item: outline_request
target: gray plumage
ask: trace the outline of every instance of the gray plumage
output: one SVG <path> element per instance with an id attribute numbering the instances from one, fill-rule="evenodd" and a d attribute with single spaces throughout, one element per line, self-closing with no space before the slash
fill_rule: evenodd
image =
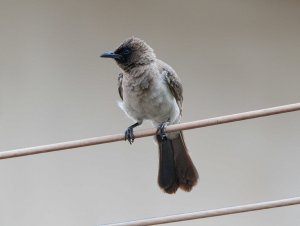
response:
<path id="1" fill-rule="evenodd" d="M 118 90 L 122 101 L 119 104 L 123 111 L 132 119 L 137 122 L 126 130 L 125 136 L 131 144 L 134 139 L 132 129 L 141 124 L 145 120 L 150 120 L 154 126 L 159 127 L 159 133 L 156 138 L 159 148 L 159 164 L 158 183 L 163 190 L 168 193 L 175 193 L 179 187 L 186 191 L 190 191 L 197 182 L 198 178 L 198 173 L 189 155 L 184 141 L 182 132 L 164 133 L 164 126 L 166 125 L 179 123 L 182 113 L 182 105 L 183 99 L 181 82 L 175 71 L 167 64 L 156 58 L 153 49 L 142 40 L 132 37 L 123 42 L 114 52 L 108 52 L 101 55 L 103 57 L 114 58 L 123 72 L 119 74 L 118 81 Z"/>

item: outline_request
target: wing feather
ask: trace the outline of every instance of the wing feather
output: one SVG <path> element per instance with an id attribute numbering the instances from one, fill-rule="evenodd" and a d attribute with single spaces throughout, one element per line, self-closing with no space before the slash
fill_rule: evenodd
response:
<path id="1" fill-rule="evenodd" d="M 176 73 L 169 65 L 165 64 L 163 68 L 163 73 L 162 73 L 167 84 L 172 94 L 175 98 L 178 106 L 180 110 L 180 113 L 182 113 L 182 109 L 183 97 L 182 92 L 183 94 L 183 90 L 181 82 L 177 74 Z"/>
<path id="2" fill-rule="evenodd" d="M 121 99 L 123 100 L 123 89 L 122 85 L 123 77 L 123 73 L 120 73 L 118 77 L 118 91 Z"/>

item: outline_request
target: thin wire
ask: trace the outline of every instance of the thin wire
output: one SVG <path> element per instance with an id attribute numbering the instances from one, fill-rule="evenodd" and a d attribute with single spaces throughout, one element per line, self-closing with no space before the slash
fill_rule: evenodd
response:
<path id="1" fill-rule="evenodd" d="M 136 226 L 155 225 L 168 223 L 175 222 L 205 218 L 227 215 L 240 213 L 261 210 L 294 205 L 300 204 L 300 197 L 295 197 L 293 198 L 279 200 L 263 202 L 251 204 L 237 206 L 217 209 L 203 211 L 176 215 L 161 217 L 133 221 L 106 225 L 104 226 Z"/>
<path id="2" fill-rule="evenodd" d="M 293 104 L 258 110 L 229 115 L 195 121 L 173 125 L 168 126 L 166 129 L 167 132 L 172 132 L 210 126 L 238 121 L 267 116 L 284 113 L 300 110 L 300 103 Z M 38 154 L 75 148 L 94 145 L 100 144 L 120 141 L 124 140 L 124 134 L 118 134 L 112 135 L 84 139 L 72 141 L 58 143 L 47 145 L 32 147 L 0 152 L 0 159 L 4 159 L 24 156 Z M 154 128 L 150 129 L 138 131 L 134 133 L 135 138 L 150 136 L 156 134 L 157 130 Z"/>

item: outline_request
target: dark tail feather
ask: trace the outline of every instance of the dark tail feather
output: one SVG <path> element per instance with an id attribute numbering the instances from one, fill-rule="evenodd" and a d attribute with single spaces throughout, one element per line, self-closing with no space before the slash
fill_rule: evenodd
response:
<path id="1" fill-rule="evenodd" d="M 191 191 L 192 187 L 196 185 L 198 178 L 198 174 L 196 169 L 189 155 L 184 141 L 182 132 L 180 132 L 177 137 L 172 139 L 162 140 L 159 135 L 156 136 L 159 147 L 159 164 L 158 183 L 161 188 L 167 193 L 171 194 L 176 192 L 179 187 L 186 191 Z"/>
<path id="2" fill-rule="evenodd" d="M 171 140 L 162 140 L 160 136 L 158 134 L 157 139 L 159 147 L 159 165 L 158 182 L 159 186 L 167 193 L 171 194 L 176 192 L 179 186 L 176 175 L 174 156 L 174 154 Z"/>
<path id="3" fill-rule="evenodd" d="M 197 183 L 199 177 L 198 174 L 197 170 L 194 165 L 189 154 L 184 141 L 183 134 L 184 133 L 180 132 L 179 136 L 172 140 L 172 144 L 174 153 L 174 158 L 175 162 L 177 179 L 178 179 L 180 188 L 186 191 L 191 191 L 191 190 Z"/>

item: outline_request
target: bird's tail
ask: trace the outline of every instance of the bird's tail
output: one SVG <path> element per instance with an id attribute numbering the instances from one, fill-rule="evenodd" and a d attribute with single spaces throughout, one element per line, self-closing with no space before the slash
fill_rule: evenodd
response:
<path id="1" fill-rule="evenodd" d="M 180 132 L 175 138 L 163 140 L 161 139 L 160 134 L 156 136 L 159 148 L 159 164 L 158 183 L 161 188 L 167 193 L 171 194 L 176 192 L 179 187 L 185 191 L 191 191 L 192 187 L 196 185 L 198 178 L 198 173 L 189 155 L 184 141 L 182 132 Z"/>

